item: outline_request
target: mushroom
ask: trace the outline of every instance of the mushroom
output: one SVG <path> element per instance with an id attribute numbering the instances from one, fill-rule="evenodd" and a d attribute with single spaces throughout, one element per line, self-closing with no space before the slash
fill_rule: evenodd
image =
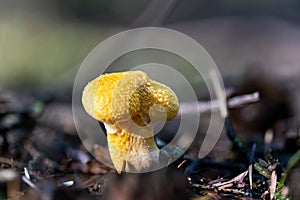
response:
<path id="1" fill-rule="evenodd" d="M 107 133 L 108 147 L 112 161 L 118 173 L 122 171 L 135 172 L 145 171 L 159 165 L 159 150 L 155 142 L 153 132 L 155 124 L 159 121 L 165 121 L 173 118 L 178 114 L 179 104 L 176 95 L 170 88 L 149 78 L 146 73 L 139 71 L 123 72 L 104 74 L 89 82 L 84 88 L 82 96 L 82 104 L 87 113 L 94 118 L 104 123 Z"/>

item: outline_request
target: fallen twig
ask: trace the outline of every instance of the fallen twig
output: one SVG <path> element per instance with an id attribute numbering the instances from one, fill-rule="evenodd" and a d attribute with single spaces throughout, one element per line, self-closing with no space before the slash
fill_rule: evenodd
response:
<path id="1" fill-rule="evenodd" d="M 254 156 L 256 148 L 256 144 L 254 144 L 251 149 L 249 157 L 249 165 L 248 169 L 249 175 L 249 180 L 250 188 L 251 190 L 253 189 L 253 185 L 252 172 L 253 170 Z"/>
<path id="2" fill-rule="evenodd" d="M 220 182 L 212 185 L 215 187 L 221 188 L 223 189 L 229 187 L 231 187 L 233 183 L 239 183 L 243 182 L 244 179 L 248 173 L 248 171 L 246 171 L 242 173 L 228 181 L 224 182 Z"/>
<path id="3" fill-rule="evenodd" d="M 205 113 L 214 112 L 219 110 L 219 105 L 218 100 L 214 100 L 210 101 L 206 101 L 208 102 L 200 101 L 195 103 L 187 102 L 183 102 L 180 104 L 181 110 L 182 111 L 178 114 L 181 115 L 186 114 L 201 113 Z M 254 93 L 238 96 L 228 99 L 228 108 L 230 109 L 235 108 L 239 108 L 246 105 L 254 103 L 259 101 L 259 94 L 258 92 L 254 92 Z"/>

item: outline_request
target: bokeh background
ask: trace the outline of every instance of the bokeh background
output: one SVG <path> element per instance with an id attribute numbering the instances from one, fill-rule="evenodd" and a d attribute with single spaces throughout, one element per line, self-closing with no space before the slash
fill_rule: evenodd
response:
<path id="1" fill-rule="evenodd" d="M 71 84 L 77 69 L 90 50 L 103 40 L 110 36 L 119 32 L 133 27 L 150 26 L 157 26 L 168 27 L 182 32 L 192 37 L 201 43 L 211 55 L 225 77 L 241 74 L 251 65 L 250 71 L 255 71 L 253 64 L 274 76 L 278 76 L 287 80 L 300 74 L 299 60 L 300 44 L 300 3 L 295 0 L 282 1 L 278 0 L 250 1 L 245 2 L 236 0 L 229 1 L 221 0 L 167 0 L 163 1 L 155 0 L 113 0 L 109 1 L 101 0 L 89 0 L 85 1 L 75 0 L 26 0 L 22 1 L 14 0 L 0 0 L 0 85 L 10 87 L 41 86 L 65 83 Z"/>
<path id="2" fill-rule="evenodd" d="M 295 0 L 263 0 L 245 1 L 234 0 L 230 1 L 220 0 L 161 0 L 113 0 L 109 1 L 101 0 L 89 0 L 85 1 L 75 0 L 26 0 L 22 1 L 14 0 L 0 0 L 0 87 L 20 90 L 31 89 L 49 88 L 56 91 L 68 89 L 69 93 L 63 93 L 67 99 L 71 101 L 71 90 L 77 70 L 86 56 L 98 43 L 115 34 L 134 27 L 153 26 L 166 27 L 180 31 L 197 40 L 208 52 L 216 63 L 224 79 L 226 87 L 234 86 L 243 87 L 244 83 L 247 90 L 243 92 L 250 92 L 266 85 L 286 90 L 292 97 L 292 104 L 296 114 L 300 112 L 299 104 L 300 96 L 299 88 L 300 66 L 300 3 Z M 273 92 L 269 98 L 274 99 L 286 96 L 286 93 Z M 253 88 L 246 85 L 252 85 L 251 81 L 258 84 Z"/>

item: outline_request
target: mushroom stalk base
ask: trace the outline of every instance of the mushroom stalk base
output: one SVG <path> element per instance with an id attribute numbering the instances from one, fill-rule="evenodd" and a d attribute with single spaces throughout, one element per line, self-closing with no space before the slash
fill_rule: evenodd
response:
<path id="1" fill-rule="evenodd" d="M 136 134 L 133 134 L 123 131 L 112 134 L 107 134 L 108 145 L 112 161 L 118 173 L 121 173 L 122 171 L 133 172 L 140 172 L 145 171 L 150 168 L 155 166 L 159 161 L 159 150 L 155 142 L 154 138 L 152 134 L 148 137 L 137 136 Z"/>

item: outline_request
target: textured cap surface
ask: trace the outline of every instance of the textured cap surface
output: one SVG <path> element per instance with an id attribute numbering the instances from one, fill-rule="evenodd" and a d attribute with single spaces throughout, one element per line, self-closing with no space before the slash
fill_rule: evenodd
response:
<path id="1" fill-rule="evenodd" d="M 131 119 L 137 124 L 141 126 L 144 126 L 150 123 L 151 119 L 158 120 L 163 120 L 164 116 L 168 120 L 176 116 L 179 107 L 178 100 L 174 92 L 168 87 L 162 84 L 152 80 L 143 72 L 139 71 L 128 71 L 130 72 L 125 72 L 106 74 L 100 76 L 87 84 L 83 92 L 82 101 L 84 107 L 87 113 L 96 119 L 108 124 L 113 124 L 117 122 L 122 122 Z"/>

